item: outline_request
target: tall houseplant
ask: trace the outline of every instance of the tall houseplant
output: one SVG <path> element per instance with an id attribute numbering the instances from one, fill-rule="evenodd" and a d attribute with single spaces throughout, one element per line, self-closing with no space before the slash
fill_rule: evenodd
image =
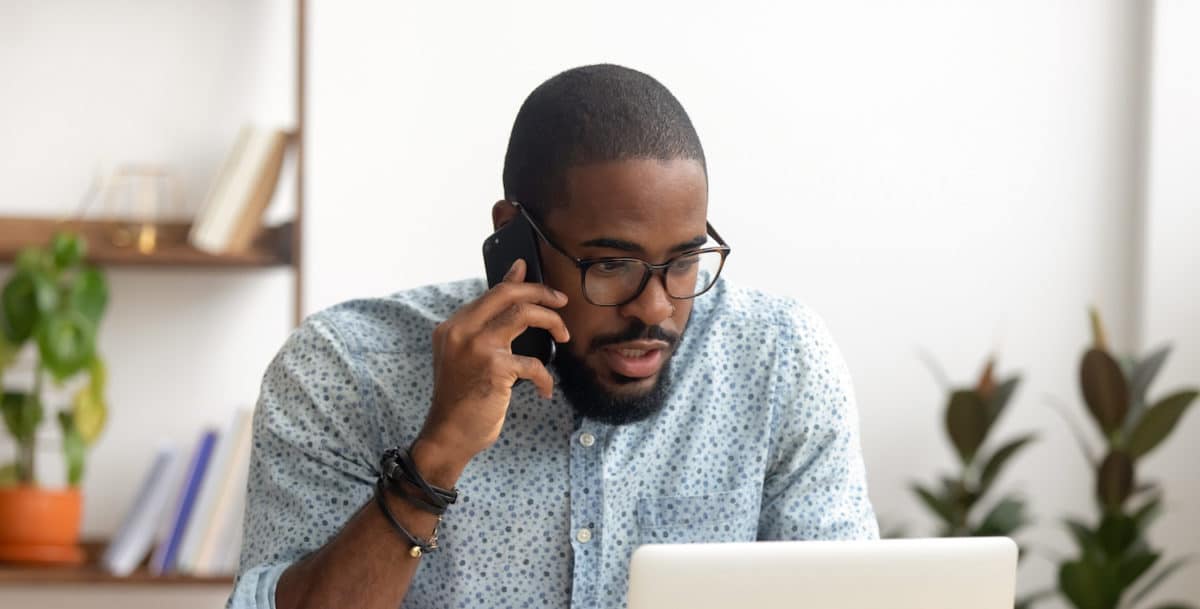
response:
<path id="1" fill-rule="evenodd" d="M 82 502 L 78 487 L 83 475 L 86 448 L 98 437 L 106 419 L 105 367 L 96 349 L 96 334 L 108 302 L 108 289 L 104 273 L 85 262 L 86 244 L 79 236 L 59 233 L 46 248 L 33 247 L 21 252 L 0 292 L 0 385 L 3 389 L 1 404 L 5 426 L 17 446 L 15 462 L 0 467 L 0 559 L 30 561 L 75 562 L 83 558 L 77 544 Z M 61 429 L 68 485 L 66 489 L 49 489 L 36 485 L 36 431 L 47 418 L 54 418 Z M 47 382 L 61 387 L 78 379 L 83 381 L 68 406 L 49 410 Z M 31 378 L 9 370 L 27 348 L 34 361 Z M 12 382 L 24 380 L 21 390 Z"/>
<path id="2" fill-rule="evenodd" d="M 1188 559 L 1177 559 L 1163 565 L 1162 552 L 1151 547 L 1145 533 L 1162 507 L 1162 489 L 1153 483 L 1140 480 L 1136 470 L 1142 458 L 1162 444 L 1197 397 L 1197 389 L 1179 390 L 1153 402 L 1147 398 L 1148 388 L 1167 359 L 1169 348 L 1161 348 L 1141 359 L 1124 358 L 1124 366 L 1110 352 L 1098 313 L 1092 310 L 1093 345 L 1084 352 L 1080 368 L 1080 384 L 1086 406 L 1103 439 L 1104 458 L 1096 458 L 1081 433 L 1076 432 L 1082 448 L 1095 473 L 1095 497 L 1098 514 L 1093 524 L 1076 518 L 1065 521 L 1077 546 L 1077 554 L 1059 564 L 1058 583 L 1060 593 L 1077 609 L 1141 609 L 1145 596 L 1186 563 Z M 1154 609 L 1183 609 L 1196 606 L 1180 602 L 1159 605 Z"/>
<path id="3" fill-rule="evenodd" d="M 1020 383 L 1020 377 L 1015 375 L 998 382 L 994 375 L 994 359 L 989 359 L 975 387 L 951 388 L 944 416 L 945 429 L 959 459 L 958 469 L 948 475 L 941 475 L 937 483 L 929 486 L 914 482 L 910 487 L 924 505 L 931 510 L 941 523 L 940 536 L 1009 536 L 1028 523 L 1024 500 L 1012 495 L 1002 496 L 992 502 L 992 507 L 980 517 L 978 508 L 991 494 L 995 482 L 1009 461 L 1036 438 L 1034 433 L 1024 434 L 998 444 L 992 450 L 985 449 L 990 435 Z"/>

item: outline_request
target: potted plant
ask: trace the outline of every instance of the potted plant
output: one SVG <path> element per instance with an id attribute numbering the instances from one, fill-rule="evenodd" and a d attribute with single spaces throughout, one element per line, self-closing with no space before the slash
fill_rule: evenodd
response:
<path id="1" fill-rule="evenodd" d="M 931 359 L 929 364 L 950 392 L 944 414 L 944 428 L 959 460 L 956 471 L 941 475 L 936 483 L 927 486 L 915 481 L 911 485 L 912 492 L 940 520 L 939 537 L 982 536 L 1011 536 L 1030 523 L 1024 499 L 1012 494 L 1002 494 L 994 490 L 995 483 L 1006 466 L 1019 452 L 1036 440 L 1036 433 L 1026 433 L 1002 442 L 990 442 L 989 438 L 1020 383 L 1020 377 L 1016 375 L 997 381 L 994 357 L 988 359 L 977 383 L 972 387 L 952 387 Z M 1018 600 L 1015 607 L 1021 609 L 1029 607 L 1046 593 L 1039 593 Z M 979 509 L 985 502 L 992 504 L 984 514 Z"/>
<path id="2" fill-rule="evenodd" d="M 1151 547 L 1145 533 L 1162 507 L 1162 491 L 1156 484 L 1140 479 L 1136 471 L 1141 459 L 1163 443 L 1198 395 L 1195 389 L 1180 390 L 1151 402 L 1146 392 L 1169 354 L 1169 347 L 1160 348 L 1144 358 L 1115 358 L 1109 350 L 1099 315 L 1092 310 L 1093 345 L 1084 352 L 1080 369 L 1080 384 L 1086 407 L 1102 437 L 1103 458 L 1094 453 L 1078 429 L 1076 437 L 1095 474 L 1095 498 L 1098 514 L 1093 523 L 1068 518 L 1065 522 L 1077 546 L 1077 554 L 1060 562 L 1057 582 L 1061 595 L 1077 609 L 1141 609 L 1146 597 L 1156 586 L 1187 563 L 1187 557 L 1164 563 L 1162 552 Z M 1196 605 L 1180 602 L 1157 605 L 1156 609 L 1185 609 Z"/>
<path id="3" fill-rule="evenodd" d="M 16 443 L 16 461 L 0 466 L 0 560 L 35 562 L 78 563 L 84 558 L 78 542 L 83 500 L 78 488 L 83 475 L 86 448 L 95 441 L 104 425 L 107 411 L 105 396 L 105 367 L 96 349 L 97 329 L 107 306 L 108 291 L 104 273 L 84 261 L 86 244 L 80 236 L 62 233 L 55 235 L 47 248 L 35 247 L 22 250 L 0 292 L 0 403 L 5 427 Z M 36 432 L 47 418 L 53 418 L 61 428 L 67 487 L 61 489 L 38 486 L 35 474 Z M 47 382 L 59 388 L 78 387 L 69 403 L 50 410 Z M 18 359 L 33 359 L 32 374 L 14 374 Z"/>
<path id="4" fill-rule="evenodd" d="M 1034 433 L 1024 434 L 1003 443 L 991 450 L 985 450 L 984 446 L 995 425 L 1017 388 L 1021 378 L 1014 375 L 997 384 L 994 374 L 994 359 L 989 359 L 975 387 L 952 388 L 948 399 L 944 418 L 947 435 L 959 458 L 959 469 L 950 475 L 941 475 L 938 483 L 931 486 L 913 482 L 912 491 L 941 521 L 940 536 L 1009 536 L 1028 523 L 1024 501 L 1014 496 L 1003 496 L 996 500 L 986 514 L 979 518 L 976 508 L 989 493 L 1006 464 L 1035 438 Z"/>

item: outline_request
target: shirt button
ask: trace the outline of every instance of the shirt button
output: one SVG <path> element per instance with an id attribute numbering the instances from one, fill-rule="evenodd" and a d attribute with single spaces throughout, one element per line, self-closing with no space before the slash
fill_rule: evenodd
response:
<path id="1" fill-rule="evenodd" d="M 582 528 L 577 531 L 576 538 L 580 543 L 588 543 L 592 538 L 592 533 L 590 529 L 586 528 Z"/>
<path id="2" fill-rule="evenodd" d="M 590 447 L 594 445 L 595 441 L 595 436 L 589 433 L 585 432 L 580 435 L 579 440 L 580 444 L 585 447 Z"/>

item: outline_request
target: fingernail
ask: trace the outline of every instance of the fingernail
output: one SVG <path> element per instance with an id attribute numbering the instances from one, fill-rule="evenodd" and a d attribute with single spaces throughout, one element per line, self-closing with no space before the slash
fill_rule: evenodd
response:
<path id="1" fill-rule="evenodd" d="M 506 276 L 511 275 L 515 273 L 519 264 L 523 262 L 523 260 L 518 258 L 519 259 L 515 260 L 506 273 Z"/>

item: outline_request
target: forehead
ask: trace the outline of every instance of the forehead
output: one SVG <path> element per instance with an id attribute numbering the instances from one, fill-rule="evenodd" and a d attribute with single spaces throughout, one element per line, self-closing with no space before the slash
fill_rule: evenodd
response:
<path id="1" fill-rule="evenodd" d="M 689 159 L 660 160 L 652 159 L 631 159 L 571 167 L 564 176 L 564 190 L 566 205 L 550 212 L 546 220 L 563 236 L 579 242 L 602 237 L 618 238 L 639 244 L 649 251 L 660 247 L 666 248 L 704 234 L 707 214 L 707 181 L 703 166 L 697 161 Z"/>

